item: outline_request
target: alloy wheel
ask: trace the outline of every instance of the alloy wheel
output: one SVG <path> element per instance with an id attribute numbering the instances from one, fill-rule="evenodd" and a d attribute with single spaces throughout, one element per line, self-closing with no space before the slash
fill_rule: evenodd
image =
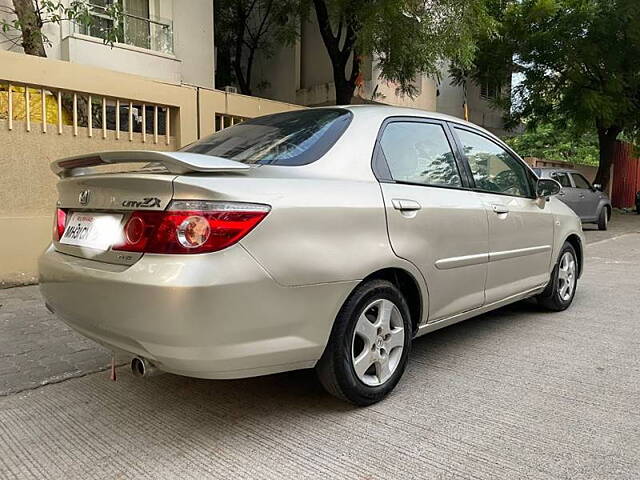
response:
<path id="1" fill-rule="evenodd" d="M 576 264 L 574 256 L 571 252 L 567 251 L 562 256 L 560 262 L 558 273 L 558 290 L 560 298 L 565 302 L 571 299 L 575 288 L 576 280 Z"/>
<path id="2" fill-rule="evenodd" d="M 378 299 L 367 306 L 359 317 L 355 327 L 352 342 L 352 364 L 358 379 L 368 386 L 378 386 L 384 384 L 393 374 L 399 365 L 404 347 L 405 333 L 402 316 L 399 309 L 392 301 L 385 299 Z"/>

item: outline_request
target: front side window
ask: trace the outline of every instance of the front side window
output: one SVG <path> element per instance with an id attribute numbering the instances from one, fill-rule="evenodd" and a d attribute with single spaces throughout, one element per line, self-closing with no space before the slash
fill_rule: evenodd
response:
<path id="1" fill-rule="evenodd" d="M 591 189 L 591 187 L 589 183 L 582 175 L 574 173 L 572 173 L 572 177 L 574 181 L 575 185 L 576 188 L 581 189 Z"/>
<path id="2" fill-rule="evenodd" d="M 556 172 L 551 176 L 554 180 L 558 181 L 563 188 L 570 188 L 572 187 L 568 174 L 563 172 Z"/>
<path id="3" fill-rule="evenodd" d="M 426 185 L 451 186 L 461 186 L 461 180 L 453 153 L 442 125 L 417 122 L 392 122 L 386 126 L 380 141 L 381 148 L 387 161 L 393 180 Z"/>
<path id="4" fill-rule="evenodd" d="M 464 153 L 468 160 L 476 186 L 480 190 L 515 196 L 532 197 L 528 171 L 525 166 L 500 146 L 480 135 L 461 129 L 456 128 L 457 134 L 462 144 Z"/>
<path id="5" fill-rule="evenodd" d="M 181 151 L 220 157 L 248 164 L 263 164 L 292 166 L 308 164 L 320 158 L 331 148 L 344 132 L 351 121 L 352 113 L 348 110 L 337 108 L 320 108 L 281 113 L 248 120 L 225 129 L 185 147 Z"/>

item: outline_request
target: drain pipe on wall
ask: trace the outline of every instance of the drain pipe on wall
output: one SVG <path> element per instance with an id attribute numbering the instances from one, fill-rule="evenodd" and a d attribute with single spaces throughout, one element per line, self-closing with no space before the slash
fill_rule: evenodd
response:
<path id="1" fill-rule="evenodd" d="M 196 87 L 196 103 L 197 135 L 197 139 L 201 139 L 201 131 L 200 122 L 201 118 L 200 105 L 200 87 Z"/>

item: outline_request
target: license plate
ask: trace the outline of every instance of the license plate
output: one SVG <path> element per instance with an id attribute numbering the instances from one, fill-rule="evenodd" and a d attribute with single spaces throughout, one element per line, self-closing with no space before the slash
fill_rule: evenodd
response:
<path id="1" fill-rule="evenodd" d="M 123 215 L 119 214 L 94 213 L 76 212 L 71 215 L 64 232 L 59 243 L 89 248 L 102 251 L 108 250 L 113 244 L 120 243 L 122 238 L 122 231 L 121 222 Z"/>

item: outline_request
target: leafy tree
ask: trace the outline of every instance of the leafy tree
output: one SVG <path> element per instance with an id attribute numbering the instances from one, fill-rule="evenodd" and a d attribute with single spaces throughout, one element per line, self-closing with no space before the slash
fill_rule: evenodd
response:
<path id="1" fill-rule="evenodd" d="M 557 128 L 553 123 L 543 123 L 518 135 L 505 138 L 505 142 L 522 156 L 527 157 L 535 157 L 547 160 L 590 165 L 598 165 L 599 154 L 598 143 L 598 138 L 595 132 L 577 133 L 571 128 Z"/>
<path id="2" fill-rule="evenodd" d="M 545 122 L 553 122 L 558 129 L 573 126 L 579 131 L 597 133 L 599 149 L 599 167 L 595 182 L 607 186 L 610 179 L 610 169 L 616 141 L 623 132 L 628 136 L 636 135 L 640 127 L 640 3 L 636 0 L 523 0 L 514 5 L 509 14 L 510 32 L 517 45 L 516 60 L 524 79 L 515 92 L 513 111 L 515 119 L 525 119 L 532 127 Z"/>
<path id="3" fill-rule="evenodd" d="M 361 71 L 362 56 L 372 57 L 377 63 L 383 78 L 398 84 L 401 93 L 411 95 L 415 94 L 414 82 L 417 75 L 423 74 L 438 77 L 442 60 L 455 58 L 458 64 L 464 66 L 469 65 L 476 51 L 474 39 L 478 31 L 490 29 L 492 21 L 485 11 L 485 0 L 368 0 L 312 0 L 321 35 L 332 64 L 337 104 L 347 104 L 351 102 L 356 83 Z"/>
<path id="4" fill-rule="evenodd" d="M 486 10 L 492 21 L 493 29 L 480 29 L 476 31 L 475 41 L 476 45 L 476 53 L 472 61 L 467 63 L 461 62 L 456 58 L 451 59 L 449 71 L 453 85 L 466 87 L 468 80 L 478 85 L 485 85 L 492 86 L 497 95 L 491 101 L 495 107 L 508 110 L 510 106 L 510 92 L 512 80 L 512 76 L 516 71 L 516 66 L 513 60 L 516 44 L 511 36 L 508 20 L 510 9 L 520 0 L 486 0 Z"/>
<path id="5" fill-rule="evenodd" d="M 222 86 L 234 84 L 238 85 L 241 93 L 251 95 L 252 74 L 255 57 L 258 51 L 265 59 L 273 55 L 275 45 L 281 46 L 293 43 L 297 37 L 300 2 L 293 0 L 216 0 L 214 4 L 215 32 L 215 42 L 218 52 L 217 56 L 216 85 Z"/>
<path id="6" fill-rule="evenodd" d="M 122 14 L 121 4 L 117 1 L 113 2 L 107 2 L 105 7 L 93 5 L 83 0 L 73 0 L 67 4 L 61 1 L 43 0 L 12 0 L 12 6 L 6 5 L 0 6 L 0 14 L 4 14 L 0 21 L 0 29 L 8 41 L 22 45 L 25 54 L 46 57 L 45 45 L 51 45 L 50 41 L 42 29 L 47 24 L 60 24 L 64 21 L 71 21 L 87 27 L 94 25 L 95 14 L 99 13 L 111 20 L 116 27 L 101 32 L 101 36 L 105 42 L 112 44 L 117 41 L 118 33 L 117 25 L 121 24 Z"/>

